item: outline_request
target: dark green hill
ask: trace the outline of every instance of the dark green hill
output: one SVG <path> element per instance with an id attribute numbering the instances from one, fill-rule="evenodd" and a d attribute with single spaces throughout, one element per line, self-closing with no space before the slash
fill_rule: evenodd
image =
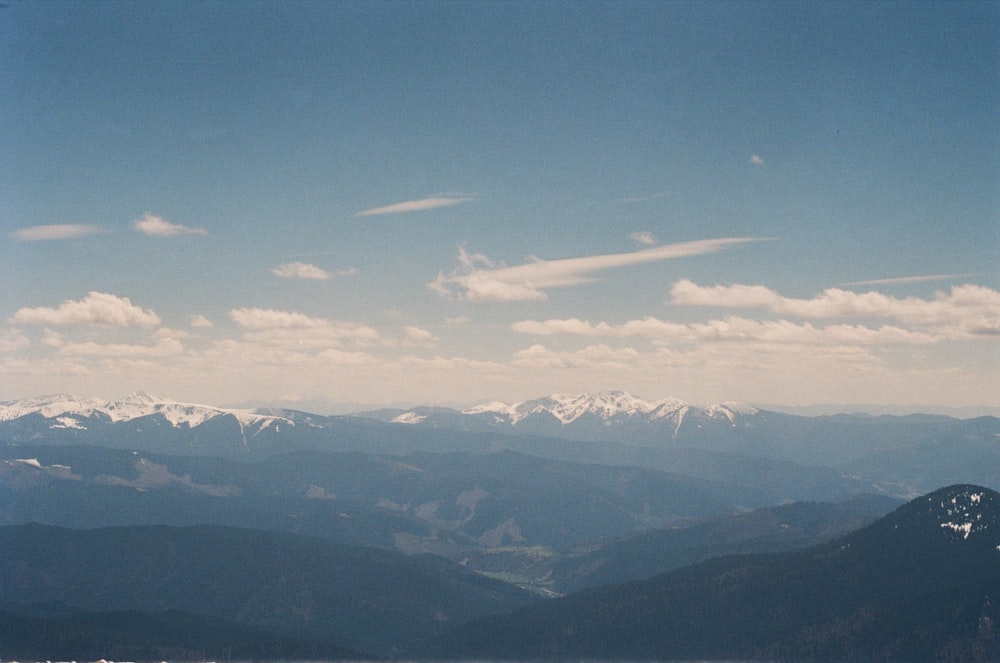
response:
<path id="1" fill-rule="evenodd" d="M 0 587 L 6 603 L 58 602 L 87 611 L 127 610 L 149 612 L 177 610 L 225 619 L 247 626 L 285 632 L 305 639 L 336 643 L 345 648 L 378 654 L 480 615 L 508 611 L 529 601 L 528 595 L 512 586 L 477 575 L 443 559 L 430 556 L 409 557 L 389 551 L 344 546 L 322 540 L 290 534 L 211 526 L 177 528 L 160 526 L 73 530 L 37 525 L 0 527 Z"/>
<path id="2" fill-rule="evenodd" d="M 530 605 L 504 618 L 478 620 L 422 647 L 417 654 L 435 658 L 552 659 L 583 658 L 633 660 L 708 658 L 820 660 L 943 660 L 996 661 L 1000 653 L 1000 493 L 970 485 L 956 485 L 916 499 L 865 528 L 829 543 L 791 553 L 721 557 L 642 581 L 582 592 L 549 602 Z"/>

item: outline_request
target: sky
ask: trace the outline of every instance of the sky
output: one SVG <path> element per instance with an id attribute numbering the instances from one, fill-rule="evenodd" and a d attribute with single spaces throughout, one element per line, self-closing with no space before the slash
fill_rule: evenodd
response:
<path id="1" fill-rule="evenodd" d="M 551 394 L 623 390 L 650 400 L 675 397 L 697 405 L 728 401 L 795 406 L 862 403 L 914 408 L 1000 405 L 1000 3 L 889 2 L 23 2 L 0 5 L 0 400 L 58 393 L 113 399 L 141 390 L 169 399 L 206 404 L 467 405 L 496 400 L 510 403 Z"/>

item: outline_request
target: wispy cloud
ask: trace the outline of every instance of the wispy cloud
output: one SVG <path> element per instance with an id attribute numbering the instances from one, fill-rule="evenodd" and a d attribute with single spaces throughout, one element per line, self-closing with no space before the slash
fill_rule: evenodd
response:
<path id="1" fill-rule="evenodd" d="M 652 232 L 648 231 L 638 231 L 630 234 L 629 238 L 643 245 L 651 246 L 657 244 L 658 240 Z"/>
<path id="2" fill-rule="evenodd" d="M 457 205 L 475 200 L 473 196 L 438 196 L 406 201 L 385 206 L 363 210 L 355 213 L 352 217 L 362 217 L 406 213 L 426 210 Z"/>
<path id="3" fill-rule="evenodd" d="M 498 266 L 481 253 L 470 254 L 461 246 L 459 250 L 459 266 L 449 274 L 440 273 L 428 286 L 443 296 L 471 301 L 522 301 L 546 299 L 545 289 L 570 286 L 595 281 L 591 274 L 604 270 L 665 260 L 713 253 L 750 242 L 760 241 L 760 238 L 722 238 L 677 243 L 631 252 L 552 260 L 536 260 L 526 264 L 512 267 Z"/>
<path id="4" fill-rule="evenodd" d="M 200 314 L 190 316 L 190 326 L 197 328 L 210 328 L 214 326 L 214 323 L 205 316 Z"/>
<path id="5" fill-rule="evenodd" d="M 672 195 L 672 191 L 664 191 L 645 195 L 625 197 L 619 199 L 620 202 L 627 203 L 637 203 L 655 200 Z"/>
<path id="6" fill-rule="evenodd" d="M 51 225 L 39 225 L 16 230 L 10 234 L 13 239 L 25 241 L 38 241 L 71 239 L 96 234 L 103 232 L 103 228 L 97 225 L 79 224 L 53 224 Z"/>
<path id="7" fill-rule="evenodd" d="M 761 166 L 765 164 L 764 159 L 760 156 L 756 154 L 752 154 L 749 158 L 749 163 L 757 166 Z"/>
<path id="8" fill-rule="evenodd" d="M 147 212 L 139 219 L 133 222 L 133 226 L 137 231 L 149 236 L 160 237 L 171 237 L 185 234 L 208 235 L 207 230 L 200 228 L 196 228 L 174 223 L 160 217 Z"/>
<path id="9" fill-rule="evenodd" d="M 846 287 L 859 286 L 886 285 L 896 285 L 950 280 L 963 278 L 967 278 L 974 275 L 969 273 L 963 273 L 959 274 L 947 274 L 915 276 L 888 278 L 861 281 L 847 282 L 839 285 Z"/>
<path id="10" fill-rule="evenodd" d="M 151 310 L 145 310 L 131 303 L 130 299 L 110 294 L 93 291 L 81 300 L 68 300 L 56 307 L 20 308 L 13 317 L 12 322 L 23 324 L 66 325 L 98 325 L 118 327 L 136 326 L 149 328 L 160 325 L 160 317 Z"/>
<path id="11" fill-rule="evenodd" d="M 327 280 L 333 277 L 331 273 L 315 265 L 301 262 L 291 262 L 282 264 L 272 268 L 269 271 L 279 277 L 284 278 L 292 278 L 312 280 Z"/>

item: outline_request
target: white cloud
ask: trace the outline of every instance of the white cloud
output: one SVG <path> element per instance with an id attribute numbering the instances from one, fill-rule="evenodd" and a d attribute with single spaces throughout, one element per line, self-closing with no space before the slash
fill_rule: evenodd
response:
<path id="1" fill-rule="evenodd" d="M 560 335 L 614 338 L 644 338 L 660 343 L 683 342 L 749 342 L 790 343 L 808 345 L 855 344 L 859 345 L 916 344 L 934 343 L 943 339 L 938 335 L 889 326 L 874 328 L 858 325 L 835 325 L 819 328 L 807 323 L 802 324 L 784 320 L 759 321 L 732 316 L 727 318 L 693 323 L 676 323 L 648 317 L 615 325 L 604 322 L 594 324 L 577 318 L 540 321 L 519 321 L 510 326 L 514 332 L 539 336 L 553 336 Z"/>
<path id="2" fill-rule="evenodd" d="M 312 264 L 300 262 L 294 262 L 290 263 L 285 263 L 270 269 L 269 271 L 277 276 L 284 278 L 292 278 L 316 280 L 327 280 L 333 277 L 331 273 L 319 267 Z"/>
<path id="3" fill-rule="evenodd" d="M 345 341 L 361 345 L 375 344 L 383 340 L 377 329 L 359 323 L 334 321 L 323 318 L 312 317 L 301 313 L 259 308 L 232 309 L 229 314 L 231 319 L 243 328 L 251 330 L 243 334 L 245 340 L 272 345 L 303 348 L 336 346 Z"/>
<path id="4" fill-rule="evenodd" d="M 250 308 L 231 309 L 229 315 L 232 320 L 244 328 L 253 329 L 298 328 L 315 328 L 327 326 L 329 322 L 321 318 L 316 318 L 300 313 L 270 309 Z"/>
<path id="5" fill-rule="evenodd" d="M 538 369 L 547 368 L 552 369 L 591 368 L 620 369 L 635 361 L 641 355 L 637 350 L 630 348 L 612 348 L 604 344 L 593 345 L 574 351 L 556 351 L 548 349 L 541 345 L 536 344 L 515 353 L 512 363 L 516 367 Z"/>
<path id="6" fill-rule="evenodd" d="M 351 216 L 356 217 L 363 217 L 413 212 L 457 205 L 475 200 L 470 196 L 438 196 L 412 200 L 360 211 Z"/>
<path id="7" fill-rule="evenodd" d="M 77 224 L 53 224 L 35 226 L 17 230 L 11 233 L 11 237 L 17 240 L 28 241 L 38 241 L 71 239 L 86 236 L 103 232 L 102 227 L 97 225 Z"/>
<path id="8" fill-rule="evenodd" d="M 515 301 L 542 300 L 546 298 L 544 289 L 570 286 L 593 281 L 592 273 L 604 270 L 670 259 L 714 253 L 737 245 L 760 240 L 753 238 L 722 238 L 677 243 L 631 252 L 552 260 L 538 260 L 514 267 L 496 266 L 482 254 L 470 254 L 461 246 L 459 252 L 460 267 L 447 275 L 442 272 L 427 286 L 444 296 L 472 301 Z"/>
<path id="9" fill-rule="evenodd" d="M 147 212 L 139 219 L 133 222 L 133 226 L 137 231 L 150 236 L 161 237 L 170 237 L 185 234 L 207 235 L 209 233 L 205 229 L 190 227 L 174 223 L 160 217 Z"/>
<path id="10" fill-rule="evenodd" d="M 404 333 L 409 340 L 418 343 L 428 343 L 434 340 L 434 336 L 430 331 L 414 326 L 404 326 Z"/>
<path id="11" fill-rule="evenodd" d="M 972 274 L 965 273 L 963 274 L 951 274 L 929 275 L 876 279 L 864 281 L 847 282 L 839 285 L 846 286 L 896 285 L 939 281 L 951 280 L 973 276 Z"/>
<path id="12" fill-rule="evenodd" d="M 754 165 L 761 166 L 765 163 L 764 159 L 760 156 L 756 154 L 752 154 L 749 159 L 749 162 Z"/>
<path id="13" fill-rule="evenodd" d="M 830 287 L 811 299 L 799 299 L 786 297 L 764 286 L 756 285 L 700 286 L 686 279 L 675 283 L 670 290 L 671 303 L 678 305 L 742 308 L 763 308 L 776 313 L 808 318 L 847 317 L 872 317 L 891 318 L 912 324 L 956 326 L 974 334 L 1000 327 L 1000 292 L 986 287 L 970 284 L 952 287 L 949 293 L 938 291 L 932 300 L 914 297 L 898 298 L 873 291 L 861 293 Z"/>
<path id="14" fill-rule="evenodd" d="M 197 328 L 210 328 L 215 325 L 205 316 L 200 314 L 190 315 L 190 326 Z"/>
<path id="15" fill-rule="evenodd" d="M 81 300 L 67 300 L 57 307 L 20 308 L 12 318 L 13 322 L 25 324 L 62 325 L 100 325 L 120 327 L 135 326 L 150 328 L 160 325 L 160 319 L 152 310 L 145 310 L 132 304 L 129 299 L 111 294 L 93 291 Z"/>
<path id="16" fill-rule="evenodd" d="M 158 338 L 185 339 L 191 337 L 191 333 L 185 330 L 177 329 L 173 329 L 166 327 L 162 327 L 156 330 L 155 335 Z"/>
<path id="17" fill-rule="evenodd" d="M 657 244 L 658 241 L 653 233 L 648 231 L 640 231 L 631 233 L 629 238 L 643 245 L 651 246 Z"/>
<path id="18" fill-rule="evenodd" d="M 5 353 L 12 352 L 26 348 L 30 345 L 29 339 L 20 332 L 15 330 L 4 330 L 0 329 L 0 353 Z"/>
<path id="19" fill-rule="evenodd" d="M 163 338 L 153 345 L 112 343 L 100 343 L 91 341 L 83 342 L 64 343 L 58 347 L 59 354 L 75 356 L 94 356 L 115 358 L 142 357 L 164 357 L 173 356 L 183 353 L 183 346 L 176 338 Z"/>

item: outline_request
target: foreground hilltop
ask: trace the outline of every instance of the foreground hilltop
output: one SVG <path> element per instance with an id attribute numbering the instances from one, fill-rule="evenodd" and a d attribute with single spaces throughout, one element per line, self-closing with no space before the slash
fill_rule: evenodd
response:
<path id="1" fill-rule="evenodd" d="M 974 485 L 954 485 L 913 500 L 870 526 L 829 543 L 791 553 L 721 557 L 638 582 L 591 590 L 523 608 L 504 618 L 481 619 L 424 645 L 417 654 L 443 658 L 664 660 L 706 658 L 813 660 L 937 660 L 996 661 L 1000 653 L 1000 493 Z"/>
<path id="2" fill-rule="evenodd" d="M 790 552 L 716 557 L 646 579 L 586 590 L 558 599 L 539 599 L 434 556 L 411 557 L 288 534 L 223 527 L 131 527 L 73 530 L 36 525 L 0 527 L 0 658 L 96 657 L 114 641 L 116 656 L 159 661 L 167 651 L 177 658 L 227 657 L 238 651 L 249 658 L 360 657 L 373 654 L 431 660 L 658 660 L 713 659 L 876 661 L 997 661 L 1000 651 L 1000 493 L 978 486 L 960 483 L 917 498 L 867 526 L 819 545 Z"/>

